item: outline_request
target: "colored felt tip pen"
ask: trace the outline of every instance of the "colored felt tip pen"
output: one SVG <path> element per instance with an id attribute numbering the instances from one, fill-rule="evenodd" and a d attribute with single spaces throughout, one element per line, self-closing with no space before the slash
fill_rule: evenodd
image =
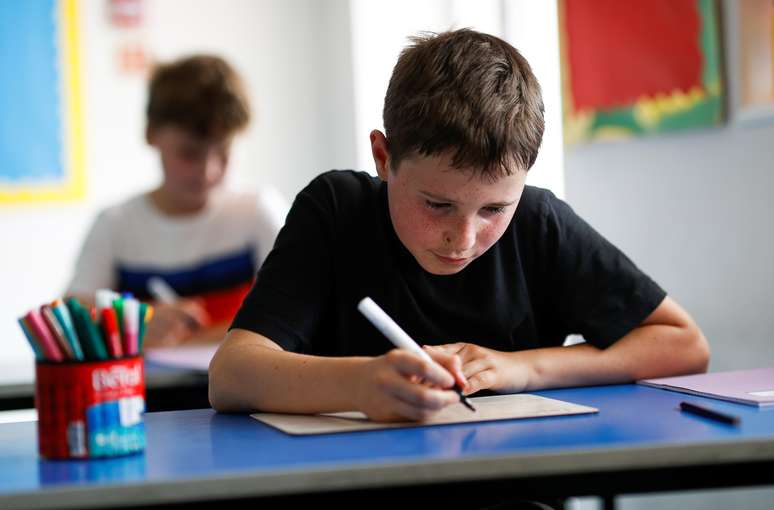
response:
<path id="1" fill-rule="evenodd" d="M 123 350 L 126 355 L 137 355 L 139 345 L 138 341 L 140 302 L 133 298 L 125 298 L 123 301 L 123 310 L 122 319 L 123 323 L 124 343 Z"/>
<path id="2" fill-rule="evenodd" d="M 51 305 L 53 311 L 56 317 L 59 321 L 62 327 L 64 333 L 71 347 L 75 359 L 80 360 L 84 360 L 85 356 L 79 340 L 73 320 L 69 310 L 62 300 L 56 299 Z"/>
<path id="3" fill-rule="evenodd" d="M 38 309 L 32 309 L 24 317 L 32 333 L 39 342 L 46 359 L 48 360 L 60 362 L 64 360 L 64 356 L 61 350 L 40 313 Z"/>
<path id="4" fill-rule="evenodd" d="M 120 295 L 116 292 L 112 290 L 108 289 L 98 289 L 95 293 L 95 304 L 98 316 L 101 316 L 101 310 L 112 307 L 113 301 L 120 298 Z"/>
<path id="5" fill-rule="evenodd" d="M 18 318 L 18 322 L 25 336 L 33 350 L 35 354 L 35 358 L 40 361 L 45 360 L 45 355 L 37 340 L 32 332 L 30 327 L 24 317 Z"/>
<path id="6" fill-rule="evenodd" d="M 722 423 L 735 426 L 740 424 L 741 419 L 737 416 L 736 416 L 716 411 L 707 407 L 692 403 L 686 402 L 681 402 L 679 406 L 682 411 L 716 421 Z"/>
<path id="7" fill-rule="evenodd" d="M 123 354 L 123 348 L 121 344 L 121 336 L 115 311 L 112 307 L 108 307 L 101 310 L 100 324 L 102 329 L 104 342 L 111 356 L 115 358 L 120 358 Z"/>
<path id="8" fill-rule="evenodd" d="M 72 347 L 65 335 L 63 327 L 56 317 L 50 305 L 44 305 L 39 308 L 40 314 L 63 355 L 63 359 L 76 359 L 72 350 Z"/>
<path id="9" fill-rule="evenodd" d="M 430 363 L 437 364 L 400 326 L 369 297 L 365 297 L 359 303 L 357 307 L 360 312 L 389 340 L 397 347 L 403 349 L 410 351 L 418 355 Z M 455 383 L 453 389 L 459 396 L 461 403 L 475 413 L 475 409 L 467 397 L 465 397 L 459 385 Z"/>

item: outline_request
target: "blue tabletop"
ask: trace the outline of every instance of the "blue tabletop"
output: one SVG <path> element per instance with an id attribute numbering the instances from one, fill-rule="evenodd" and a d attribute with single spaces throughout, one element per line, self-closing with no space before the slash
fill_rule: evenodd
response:
<path id="1" fill-rule="evenodd" d="M 774 442 L 774 410 L 696 397 L 632 384 L 544 391 L 536 394 L 599 408 L 598 414 L 332 434 L 309 436 L 289 436 L 245 415 L 222 415 L 207 409 L 146 414 L 147 447 L 145 453 L 119 458 L 84 461 L 47 461 L 38 459 L 35 422 L 0 425 L 0 497 L 60 488 L 78 489 L 104 486 L 164 483 L 248 474 L 305 472 L 343 467 L 406 465 L 494 457 L 549 454 L 561 452 L 654 448 L 671 445 L 691 445 L 764 440 Z M 741 426 L 733 427 L 681 412 L 677 408 L 680 401 L 698 402 L 741 417 Z"/>

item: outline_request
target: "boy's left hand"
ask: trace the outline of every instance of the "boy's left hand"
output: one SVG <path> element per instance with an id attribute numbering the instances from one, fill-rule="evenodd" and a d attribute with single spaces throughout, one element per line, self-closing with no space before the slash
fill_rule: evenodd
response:
<path id="1" fill-rule="evenodd" d="M 486 389 L 493 391 L 505 393 L 515 393 L 523 391 L 527 388 L 528 380 L 528 368 L 518 360 L 518 353 L 498 351 L 469 343 L 460 342 L 435 346 L 424 345 L 425 349 L 430 352 L 441 352 L 459 356 L 462 363 L 462 371 L 468 382 L 464 392 L 467 395 Z"/>

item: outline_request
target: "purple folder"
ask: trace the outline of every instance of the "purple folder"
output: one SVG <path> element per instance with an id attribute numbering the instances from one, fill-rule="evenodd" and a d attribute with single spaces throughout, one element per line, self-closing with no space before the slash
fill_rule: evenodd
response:
<path id="1" fill-rule="evenodd" d="M 674 391 L 758 406 L 769 406 L 774 405 L 774 368 L 753 369 L 710 373 L 685 376 L 650 379 L 637 381 L 639 384 Z"/>

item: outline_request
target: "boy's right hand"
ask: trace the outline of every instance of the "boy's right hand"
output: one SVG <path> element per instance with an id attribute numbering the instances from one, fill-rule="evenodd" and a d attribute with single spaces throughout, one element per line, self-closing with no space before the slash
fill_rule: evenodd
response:
<path id="1" fill-rule="evenodd" d="M 465 385 L 465 379 L 462 373 L 460 360 L 457 356 L 440 353 L 430 354 L 437 363 L 430 363 L 413 353 L 400 349 L 394 349 L 384 355 L 373 358 L 364 364 L 361 379 L 362 383 L 358 389 L 358 409 L 374 421 L 422 421 L 428 419 L 447 406 L 459 403 L 459 395 L 450 389 L 456 381 Z"/>
<path id="2" fill-rule="evenodd" d="M 154 314 L 146 329 L 144 347 L 169 347 L 183 343 L 203 327 L 209 323 L 209 317 L 206 311 L 198 301 L 190 299 L 182 299 L 170 304 L 154 302 Z"/>

